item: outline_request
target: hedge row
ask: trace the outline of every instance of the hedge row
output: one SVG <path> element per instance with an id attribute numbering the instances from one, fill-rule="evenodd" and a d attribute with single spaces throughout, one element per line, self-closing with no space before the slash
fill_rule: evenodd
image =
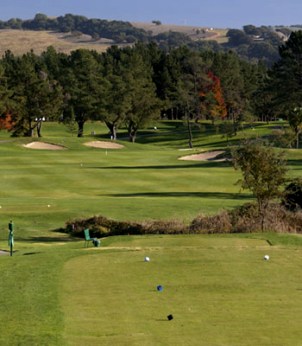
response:
<path id="1" fill-rule="evenodd" d="M 65 232 L 77 237 L 83 237 L 83 229 L 89 228 L 91 237 L 103 237 L 117 235 L 132 235 L 155 234 L 190 234 L 235 233 L 244 233 L 259 232 L 261 229 L 261 218 L 258 214 L 257 206 L 254 204 L 246 204 L 231 211 L 223 211 L 215 215 L 210 216 L 206 215 L 199 215 L 188 225 L 181 221 L 177 220 L 163 220 L 138 222 L 118 221 L 107 218 L 103 216 L 96 216 L 86 219 L 81 219 L 71 220 L 66 223 Z M 302 233 L 302 211 L 292 212 L 277 204 L 272 204 L 267 208 L 264 223 L 264 231 L 272 231 L 282 233 Z"/>

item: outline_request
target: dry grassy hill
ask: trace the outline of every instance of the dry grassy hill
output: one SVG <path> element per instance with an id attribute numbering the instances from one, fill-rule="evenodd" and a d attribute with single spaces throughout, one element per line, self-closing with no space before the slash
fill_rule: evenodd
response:
<path id="1" fill-rule="evenodd" d="M 154 23 L 137 22 L 133 22 L 132 25 L 138 28 L 144 29 L 145 31 L 150 32 L 155 36 L 161 33 L 172 31 L 181 33 L 186 34 L 193 40 L 215 40 L 220 43 L 228 41 L 227 40 L 226 34 L 229 29 L 222 29 L 205 27 L 193 26 L 182 25 L 166 24 L 162 24 L 158 25 Z"/>
<path id="2" fill-rule="evenodd" d="M 104 39 L 98 40 L 92 39 L 89 35 L 79 34 L 62 33 L 47 31 L 13 30 L 10 29 L 0 30 L 0 57 L 8 50 L 12 51 L 16 56 L 32 50 L 37 54 L 45 51 L 48 46 L 54 46 L 57 51 L 67 53 L 73 50 L 80 48 L 92 49 L 100 52 L 104 51 L 113 44 L 113 41 Z M 227 41 L 226 34 L 227 30 L 223 29 L 189 26 L 185 26 L 166 24 L 157 25 L 153 23 L 132 23 L 132 25 L 138 28 L 141 28 L 155 35 L 165 32 L 174 31 L 186 34 L 193 40 L 215 40 L 221 43 Z"/>
<path id="3" fill-rule="evenodd" d="M 27 52 L 32 49 L 34 53 L 39 54 L 47 49 L 47 47 L 52 45 L 60 52 L 68 53 L 73 50 L 80 48 L 92 49 L 101 52 L 105 51 L 113 42 L 102 40 L 94 41 L 87 35 L 78 35 L 76 36 L 64 33 L 58 33 L 46 31 L 15 30 L 0 30 L 0 57 L 8 50 L 11 50 L 14 54 L 19 55 Z"/>

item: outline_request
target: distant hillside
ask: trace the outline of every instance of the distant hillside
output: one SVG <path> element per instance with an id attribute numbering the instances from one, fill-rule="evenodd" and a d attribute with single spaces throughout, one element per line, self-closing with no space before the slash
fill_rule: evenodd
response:
<path id="1" fill-rule="evenodd" d="M 203 40 L 214 40 L 220 43 L 224 43 L 228 41 L 226 34 L 229 29 L 222 29 L 205 27 L 195 26 L 178 25 L 170 24 L 157 24 L 153 22 L 149 23 L 143 22 L 132 22 L 131 24 L 135 27 L 142 29 L 149 33 L 150 32 L 153 37 L 166 32 L 178 32 L 186 35 L 194 41 Z"/>
<path id="2" fill-rule="evenodd" d="M 37 54 L 41 54 L 47 47 L 51 45 L 59 52 L 68 53 L 79 48 L 85 48 L 102 52 L 112 45 L 117 43 L 113 40 L 104 38 L 98 38 L 96 39 L 89 35 L 78 32 L 59 32 L 42 30 L 36 31 L 32 30 L 14 29 L 0 29 L 0 57 L 8 50 L 12 51 L 15 55 L 20 55 L 32 50 Z M 190 37 L 193 41 L 202 40 L 214 40 L 220 43 L 228 42 L 226 36 L 227 30 L 223 29 L 217 29 L 206 31 L 208 29 L 202 29 L 205 31 L 200 33 L 198 28 L 189 26 L 165 25 L 155 26 L 154 24 L 142 23 L 131 23 L 136 27 L 145 28 L 152 33 L 152 36 L 171 31 L 175 32 L 179 32 Z M 132 45 L 129 43 L 120 43 L 117 45 L 121 46 Z"/>
<path id="3" fill-rule="evenodd" d="M 6 22 L 0 21 L 0 55 L 2 56 L 7 49 L 17 55 L 25 53 L 32 50 L 38 55 L 51 45 L 57 50 L 66 53 L 79 48 L 93 49 L 100 52 L 104 51 L 110 46 L 115 44 L 121 46 L 130 45 L 137 41 L 141 40 L 145 42 L 156 41 L 163 45 L 173 46 L 183 44 L 190 44 L 190 42 L 207 41 L 212 40 L 218 43 L 223 43 L 227 42 L 226 29 L 216 29 L 203 27 L 174 25 L 172 24 L 136 23 L 90 19 L 82 16 L 67 15 L 56 18 L 50 18 L 43 14 L 37 14 L 34 19 L 30 20 L 11 19 Z"/>
<path id="4" fill-rule="evenodd" d="M 113 43 L 109 40 L 93 40 L 89 35 L 79 34 L 75 35 L 70 33 L 62 33 L 47 31 L 17 30 L 19 29 L 4 29 L 0 31 L 0 57 L 8 50 L 12 51 L 16 55 L 20 55 L 32 50 L 37 54 L 41 54 L 49 46 L 53 46 L 58 52 L 68 53 L 73 50 L 80 48 L 95 50 L 99 52 L 105 51 Z"/>
<path id="5" fill-rule="evenodd" d="M 32 49 L 38 54 L 51 45 L 59 51 L 67 53 L 78 48 L 85 48 L 103 51 L 112 45 L 125 46 L 140 42 L 148 43 L 153 42 L 157 43 L 161 49 L 167 50 L 185 45 L 192 49 L 203 49 L 215 51 L 234 51 L 243 59 L 256 62 L 261 61 L 269 66 L 279 59 L 279 48 L 288 38 L 291 32 L 300 29 L 300 25 L 289 27 L 280 26 L 276 27 L 268 26 L 256 27 L 252 25 L 243 26 L 243 30 L 235 29 L 211 28 L 205 27 L 164 24 L 159 21 L 154 21 L 150 23 L 133 23 L 113 20 L 89 19 L 83 16 L 68 14 L 55 18 L 51 18 L 44 14 L 37 14 L 34 19 L 24 20 L 13 18 L 6 22 L 0 20 L 0 55 L 10 49 L 14 54 L 21 54 Z"/>

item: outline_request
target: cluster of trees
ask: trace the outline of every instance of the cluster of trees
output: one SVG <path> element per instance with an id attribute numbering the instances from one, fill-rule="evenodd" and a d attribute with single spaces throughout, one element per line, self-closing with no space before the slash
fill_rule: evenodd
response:
<path id="1" fill-rule="evenodd" d="M 258 27 L 251 25 L 245 25 L 242 30 L 236 29 L 231 29 L 226 33 L 229 40 L 225 46 L 235 50 L 240 57 L 248 59 L 249 61 L 260 60 L 269 66 L 270 66 L 279 59 L 279 48 L 290 35 L 291 31 L 285 28 L 275 29 L 271 27 L 264 26 Z"/>
<path id="2" fill-rule="evenodd" d="M 241 121 L 245 120 L 255 114 L 261 119 L 270 120 L 276 117 L 287 118 L 292 127 L 298 147 L 302 121 L 301 83 L 302 63 L 301 57 L 302 45 L 302 30 L 292 34 L 287 42 L 280 49 L 280 59 L 270 70 L 260 63 L 250 63 L 241 59 L 234 52 L 216 52 L 205 50 L 196 51 L 184 46 L 166 51 L 162 50 L 154 43 L 147 44 L 139 43 L 132 47 L 120 48 L 113 46 L 104 53 L 80 49 L 69 54 L 59 53 L 52 46 L 39 56 L 31 52 L 21 56 L 15 56 L 8 50 L 0 61 L 0 102 L 1 126 L 10 129 L 14 135 L 32 135 L 34 130 L 41 136 L 42 118 L 78 124 L 78 137 L 83 135 L 84 124 L 88 120 L 101 120 L 106 123 L 113 139 L 119 127 L 127 126 L 130 141 L 135 141 L 137 131 L 153 120 L 161 116 L 185 120 L 188 127 L 189 143 L 192 147 L 191 126 L 193 121 L 197 122 L 201 119 L 209 119 L 213 122 L 219 119 L 231 120 L 230 135 L 235 134 Z"/>
<path id="3" fill-rule="evenodd" d="M 302 130 L 302 92 L 301 88 L 302 82 L 302 31 L 297 31 L 292 33 L 287 43 L 279 48 L 280 59 L 268 71 L 258 89 L 256 95 L 255 111 L 258 115 L 261 114 L 270 118 L 273 114 L 277 117 L 287 119 L 294 135 L 293 139 L 296 143 L 296 147 L 299 148 L 299 140 Z"/>
<path id="4" fill-rule="evenodd" d="M 112 138 L 116 138 L 117 129 L 122 126 L 127 126 L 130 140 L 134 142 L 138 129 L 143 127 L 151 120 L 164 115 L 169 118 L 186 120 L 190 132 L 191 120 L 210 119 L 214 122 L 216 119 L 229 118 L 233 120 L 234 127 L 250 109 L 252 94 L 257 88 L 258 78 L 263 67 L 242 61 L 233 53 L 196 52 L 184 46 L 166 53 L 153 43 L 147 45 L 140 43 L 133 47 L 121 48 L 113 46 L 104 53 L 81 49 L 74 51 L 69 55 L 58 52 L 50 46 L 40 57 L 31 52 L 21 56 L 15 56 L 8 50 L 0 62 L 0 96 L 2 108 L 1 124 L 12 131 L 13 135 L 32 135 L 34 130 L 41 136 L 42 118 L 78 124 L 78 136 L 82 136 L 84 124 L 88 120 L 101 120 L 106 123 L 111 133 Z"/>
<path id="5" fill-rule="evenodd" d="M 42 30 L 49 30 L 61 32 L 80 32 L 84 34 L 91 35 L 94 39 L 103 38 L 110 39 L 117 43 L 125 42 L 145 41 L 147 40 L 148 34 L 145 30 L 136 28 L 128 22 L 115 20 L 111 21 L 99 19 L 89 19 L 84 16 L 68 14 L 54 18 L 51 18 L 44 14 L 38 12 L 33 19 L 24 20 L 17 18 L 13 18 L 7 21 L 0 21 L 0 29 L 9 29 Z"/>
<path id="6" fill-rule="evenodd" d="M 89 19 L 84 16 L 69 14 L 55 18 L 49 18 L 46 14 L 39 13 L 32 19 L 24 20 L 17 18 L 13 18 L 7 21 L 0 21 L 0 29 L 4 29 L 49 30 L 64 32 L 75 32 L 89 35 L 94 39 L 104 38 L 112 40 L 115 44 L 142 42 L 146 43 L 155 42 L 163 49 L 167 50 L 178 47 L 182 45 L 187 45 L 192 49 L 198 50 L 207 48 L 216 51 L 227 51 L 231 49 L 235 51 L 240 57 L 252 61 L 261 61 L 270 66 L 279 59 L 278 51 L 279 47 L 291 33 L 291 28 L 281 27 L 275 28 L 266 26 L 256 27 L 252 25 L 243 26 L 243 30 L 235 29 L 231 29 L 227 31 L 228 42 L 220 44 L 213 40 L 193 40 L 187 35 L 183 33 L 175 31 L 169 31 L 155 35 L 145 30 L 134 27 L 131 23 L 122 21 L 111 21 L 99 19 Z M 160 21 L 153 21 L 154 24 L 160 25 Z"/>

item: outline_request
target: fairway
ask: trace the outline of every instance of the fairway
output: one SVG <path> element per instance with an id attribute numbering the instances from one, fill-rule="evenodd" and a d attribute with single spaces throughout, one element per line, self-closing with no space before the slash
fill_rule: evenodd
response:
<path id="1" fill-rule="evenodd" d="M 128 237 L 128 241 L 118 240 L 107 247 L 85 250 L 89 254 L 72 259 L 65 264 L 61 274 L 62 286 L 60 297 L 65 320 L 64 337 L 67 345 L 239 345 L 298 345 L 302 337 L 300 318 L 302 311 L 301 295 L 302 289 L 301 275 L 297 275 L 301 261 L 301 249 L 278 246 L 272 247 L 263 239 L 246 239 L 230 237 L 202 236 L 152 236 L 148 237 Z M 270 254 L 270 261 L 263 261 L 264 254 Z M 157 285 L 163 285 L 163 292 L 156 291 Z M 170 322 L 166 317 L 171 314 L 175 317 Z M 143 261 L 145 256 L 150 256 L 150 262 Z"/>
<path id="2" fill-rule="evenodd" d="M 194 148 L 188 151 L 187 132 L 182 122 L 163 121 L 141 132 L 136 143 L 128 142 L 125 132 L 119 132 L 118 149 L 89 147 L 88 142 L 109 142 L 107 128 L 100 122 L 86 123 L 84 138 L 77 138 L 62 125 L 50 122 L 43 123 L 43 138 L 12 138 L 4 131 L 0 132 L 1 178 L 0 183 L 0 275 L 0 345 L 50 346 L 81 345 L 129 345 L 274 346 L 300 346 L 302 338 L 301 330 L 302 300 L 301 260 L 302 240 L 300 235 L 271 233 L 222 235 L 134 236 L 109 237 L 101 240 L 101 247 L 84 248 L 84 241 L 61 232 L 67 221 L 100 215 L 119 221 L 179 220 L 187 224 L 199 214 L 213 214 L 225 209 L 231 209 L 253 200 L 249 191 L 240 191 L 236 182 L 241 175 L 226 161 L 196 161 L 178 160 L 183 156 L 225 150 L 229 143 L 208 121 L 194 130 Z M 300 150 L 288 150 L 289 177 L 301 176 L 302 164 Z M 261 136 L 269 134 L 273 125 L 258 124 L 253 131 L 248 128 L 239 133 L 237 140 L 251 134 Z M 13 256 L 8 256 L 7 229 L 9 220 L 13 220 L 15 242 Z M 41 142 L 38 147 L 43 149 L 32 150 L 33 142 Z M 269 262 L 263 259 L 265 255 L 271 256 Z M 163 291 L 157 291 L 157 285 L 162 285 Z M 52 150 L 55 145 L 64 150 Z M 144 257 L 149 257 L 151 262 L 145 262 Z"/>
<path id="3" fill-rule="evenodd" d="M 64 227 L 66 221 L 71 219 L 101 215 L 118 220 L 179 219 L 189 222 L 199 213 L 213 213 L 224 208 L 233 208 L 252 198 L 247 192 L 241 193 L 235 183 L 239 176 L 228 162 L 182 161 L 178 159 L 188 153 L 180 150 L 187 147 L 186 133 L 175 133 L 176 125 L 162 124 L 155 133 L 151 130 L 148 136 L 142 135 L 138 139 L 149 142 L 131 143 L 125 140 L 117 142 L 122 149 L 93 148 L 85 145 L 93 141 L 108 141 L 106 134 L 107 128 L 101 123 L 88 123 L 86 127 L 87 134 L 82 138 L 73 137 L 63 125 L 45 122 L 43 130 L 44 138 L 38 141 L 59 146 L 63 146 L 65 150 L 34 150 L 27 145 L 38 140 L 28 138 L 10 139 L 4 131 L 0 132 L 2 139 L 0 143 L 1 165 L 0 198 L 1 216 L 4 221 L 13 218 L 19 230 L 14 236 L 22 238 L 41 236 L 41 232 Z M 196 135 L 196 148 L 189 153 L 214 150 L 207 138 L 199 131 Z M 170 136 L 166 132 L 179 136 L 168 144 L 164 141 Z M 216 142 L 219 137 L 214 132 L 211 141 Z M 100 134 L 96 136 L 89 136 L 92 130 Z"/>

